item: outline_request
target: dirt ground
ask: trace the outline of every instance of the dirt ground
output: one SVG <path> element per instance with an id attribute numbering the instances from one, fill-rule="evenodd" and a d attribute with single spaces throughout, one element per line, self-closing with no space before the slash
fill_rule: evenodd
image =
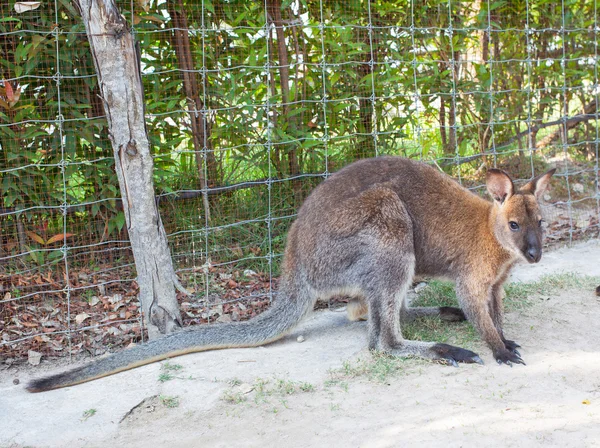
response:
<path id="1" fill-rule="evenodd" d="M 485 346 L 479 342 L 476 348 L 486 365 L 462 365 L 456 368 L 415 360 L 402 361 L 399 373 L 376 380 L 367 375 L 353 376 L 353 368 L 372 357 L 365 349 L 366 323 L 347 321 L 343 312 L 325 311 L 314 313 L 293 334 L 267 347 L 218 351 L 189 355 L 170 360 L 166 367 L 158 363 L 74 387 L 40 394 L 29 394 L 22 388 L 27 379 L 58 367 L 49 363 L 27 369 L 4 370 L 0 375 L 0 447 L 94 447 L 113 446 L 142 447 L 280 447 L 328 447 L 465 446 L 523 446 L 600 447 L 600 300 L 592 289 L 564 289 L 530 298 L 534 305 L 506 314 L 506 334 L 520 343 L 526 366 L 498 366 Z M 532 282 L 544 274 L 563 272 L 600 276 L 600 245 L 597 240 L 546 253 L 540 265 L 518 265 L 512 281 Z"/>

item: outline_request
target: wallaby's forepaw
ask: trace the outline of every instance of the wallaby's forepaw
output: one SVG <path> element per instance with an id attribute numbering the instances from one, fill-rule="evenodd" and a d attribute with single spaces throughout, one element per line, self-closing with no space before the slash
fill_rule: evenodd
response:
<path id="1" fill-rule="evenodd" d="M 441 320 L 458 322 L 459 321 L 465 321 L 466 317 L 464 313 L 460 308 L 442 306 L 444 307 L 439 307 L 440 316 Z"/>
<path id="2" fill-rule="evenodd" d="M 494 357 L 499 364 L 506 364 L 512 367 L 512 363 L 526 365 L 520 355 L 516 350 L 512 351 L 506 349 L 501 351 L 494 353 Z"/>
<path id="3" fill-rule="evenodd" d="M 480 357 L 475 353 L 469 350 L 442 343 L 439 343 L 432 346 L 430 350 L 436 354 L 438 359 L 443 361 L 452 366 L 458 367 L 458 363 L 473 363 L 484 364 Z"/>
<path id="4" fill-rule="evenodd" d="M 520 352 L 516 349 L 521 347 L 519 344 L 514 341 L 510 340 L 504 340 L 504 343 L 507 350 L 519 356 L 520 358 Z"/>

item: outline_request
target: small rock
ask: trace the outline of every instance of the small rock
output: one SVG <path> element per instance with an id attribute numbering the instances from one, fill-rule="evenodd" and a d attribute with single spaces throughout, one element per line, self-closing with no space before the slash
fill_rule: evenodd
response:
<path id="1" fill-rule="evenodd" d="M 572 186 L 572 190 L 577 193 L 583 193 L 584 191 L 584 187 L 582 184 L 578 183 L 574 183 Z"/>
<path id="2" fill-rule="evenodd" d="M 243 271 L 243 275 L 246 277 L 252 277 L 257 275 L 258 274 L 254 271 L 250 269 L 247 269 Z"/>
<path id="3" fill-rule="evenodd" d="M 109 300 L 112 305 L 116 304 L 122 301 L 123 297 L 122 294 L 115 294 L 111 297 L 109 297 Z"/>
<path id="4" fill-rule="evenodd" d="M 301 335 L 297 337 L 297 342 L 300 343 L 304 342 L 305 341 L 305 337 L 302 335 Z"/>
<path id="5" fill-rule="evenodd" d="M 243 383 L 238 386 L 238 388 L 239 392 L 243 394 L 247 394 L 253 391 L 255 387 L 247 383 Z"/>
<path id="6" fill-rule="evenodd" d="M 36 366 L 40 364 L 42 355 L 41 353 L 32 350 L 28 350 L 28 363 L 33 366 Z"/>
<path id="7" fill-rule="evenodd" d="M 100 301 L 99 297 L 97 296 L 92 296 L 89 303 L 92 307 L 93 306 L 97 305 Z"/>
<path id="8" fill-rule="evenodd" d="M 209 310 L 209 317 L 213 317 L 216 315 L 223 315 L 224 313 L 223 309 L 223 305 L 219 305 Z"/>
<path id="9" fill-rule="evenodd" d="M 226 273 L 219 273 L 219 278 L 222 280 L 228 280 L 232 278 L 232 274 Z"/>
<path id="10" fill-rule="evenodd" d="M 109 334 L 113 334 L 111 335 L 117 336 L 121 334 L 121 332 L 118 328 L 114 327 L 110 327 L 105 331 Z"/>
<path id="11" fill-rule="evenodd" d="M 227 323 L 232 322 L 232 320 L 231 316 L 227 315 L 221 315 L 217 320 L 217 322 L 222 323 Z"/>
<path id="12" fill-rule="evenodd" d="M 414 289 L 415 293 L 419 293 L 424 289 L 427 287 L 427 283 L 423 282 L 420 282 L 422 283 L 417 284 Z"/>
<path id="13" fill-rule="evenodd" d="M 240 303 L 237 304 L 238 308 L 243 311 L 247 310 L 247 308 L 244 304 L 240 302 Z"/>
<path id="14" fill-rule="evenodd" d="M 543 199 L 546 201 L 550 201 L 552 198 L 550 194 L 549 193 L 545 193 L 543 196 Z"/>

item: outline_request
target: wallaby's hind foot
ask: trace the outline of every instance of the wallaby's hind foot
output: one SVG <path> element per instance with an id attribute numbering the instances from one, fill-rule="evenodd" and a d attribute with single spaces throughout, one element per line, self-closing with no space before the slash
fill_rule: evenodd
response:
<path id="1" fill-rule="evenodd" d="M 454 307 L 408 307 L 402 310 L 402 320 L 409 321 L 423 317 L 439 317 L 442 321 L 454 322 L 465 321 L 466 317 L 464 313 L 461 309 Z"/>
<path id="2" fill-rule="evenodd" d="M 450 365 L 458 367 L 458 363 L 477 363 L 482 365 L 484 364 L 481 358 L 475 353 L 469 350 L 454 346 L 442 343 L 436 343 L 430 350 L 437 355 L 438 355 L 440 360 L 445 362 Z"/>
<path id="3" fill-rule="evenodd" d="M 346 307 L 348 319 L 351 321 L 363 321 L 367 320 L 368 316 L 368 305 L 364 302 L 366 301 L 355 298 L 349 300 Z"/>
<path id="4" fill-rule="evenodd" d="M 403 357 L 407 357 L 414 356 L 441 362 L 453 366 L 458 367 L 458 363 L 473 363 L 484 364 L 480 357 L 476 353 L 466 349 L 442 343 L 434 343 L 414 341 L 404 341 L 401 345 L 393 348 L 380 350 L 386 353 L 394 356 Z"/>
<path id="5" fill-rule="evenodd" d="M 464 312 L 459 308 L 442 306 L 444 307 L 439 307 L 440 317 L 442 321 L 456 322 L 463 321 L 467 320 Z"/>

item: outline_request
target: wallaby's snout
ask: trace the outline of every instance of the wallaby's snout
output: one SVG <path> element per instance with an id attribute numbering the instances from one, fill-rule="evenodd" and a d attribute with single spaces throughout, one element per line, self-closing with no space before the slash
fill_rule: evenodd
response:
<path id="1" fill-rule="evenodd" d="M 541 247 L 540 247 L 536 245 L 532 245 L 527 249 L 526 256 L 527 260 L 531 263 L 536 263 L 540 261 L 542 256 L 542 252 Z"/>
<path id="2" fill-rule="evenodd" d="M 528 230 L 526 236 L 525 241 L 526 243 L 525 250 L 523 250 L 523 254 L 526 260 L 530 263 L 536 263 L 540 261 L 542 256 L 542 233 L 541 228 L 536 229 L 532 229 Z"/>

